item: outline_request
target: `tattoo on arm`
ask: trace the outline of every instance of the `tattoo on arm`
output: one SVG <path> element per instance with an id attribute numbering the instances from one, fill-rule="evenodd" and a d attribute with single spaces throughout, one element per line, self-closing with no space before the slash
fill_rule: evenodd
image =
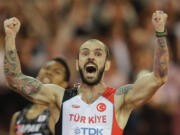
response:
<path id="1" fill-rule="evenodd" d="M 4 63 L 4 69 L 6 74 L 12 74 L 12 75 L 19 72 L 17 71 L 20 70 L 20 66 L 19 61 L 16 50 L 12 50 L 7 52 L 6 53 Z"/>
<path id="2" fill-rule="evenodd" d="M 23 74 L 21 72 L 20 64 L 18 56 L 16 50 L 14 49 L 15 50 L 7 51 L 6 53 L 4 61 L 4 67 L 6 78 L 8 82 L 9 85 L 13 88 L 18 90 L 19 92 L 27 95 L 31 95 L 38 92 L 41 88 L 42 86 L 41 82 L 37 80 L 34 78 L 26 76 Z"/>
<path id="3" fill-rule="evenodd" d="M 153 69 L 156 76 L 162 78 L 166 76 L 168 72 L 168 60 L 169 58 L 168 53 L 168 49 L 166 41 L 166 38 L 164 37 L 158 37 L 157 42 L 158 43 L 155 51 L 155 58 L 154 65 L 154 69 Z"/>
<path id="4" fill-rule="evenodd" d="M 122 95 L 125 94 L 130 90 L 132 90 L 133 86 L 133 84 L 130 84 L 123 86 L 117 89 L 116 93 L 114 94 L 118 95 Z"/>

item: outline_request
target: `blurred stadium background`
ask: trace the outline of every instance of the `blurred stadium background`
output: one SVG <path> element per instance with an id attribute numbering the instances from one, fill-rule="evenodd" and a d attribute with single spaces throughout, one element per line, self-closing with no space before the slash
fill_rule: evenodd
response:
<path id="1" fill-rule="evenodd" d="M 105 74 L 105 80 L 107 84 L 116 88 L 124 84 L 133 83 L 138 73 L 142 70 L 152 71 L 155 41 L 154 30 L 151 21 L 151 17 L 153 12 L 158 9 L 165 11 L 169 15 L 167 27 L 168 33 L 168 42 L 170 54 L 169 77 L 168 83 L 162 86 L 150 102 L 132 113 L 125 130 L 124 135 L 180 135 L 180 76 L 180 0 L 0 0 L 0 135 L 8 135 L 9 125 L 11 117 L 14 112 L 23 108 L 29 102 L 17 94 L 9 90 L 6 84 L 3 73 L 4 40 L 3 21 L 7 18 L 15 16 L 20 19 L 22 25 L 19 33 L 16 39 L 17 48 L 21 61 L 22 68 L 24 73 L 31 76 L 36 76 L 39 69 L 45 61 L 58 56 L 66 58 L 71 71 L 71 77 L 70 86 L 79 83 L 79 77 L 75 70 L 74 64 L 78 48 L 84 41 L 90 38 L 97 38 L 104 42 L 110 49 L 112 63 L 111 70 Z"/>

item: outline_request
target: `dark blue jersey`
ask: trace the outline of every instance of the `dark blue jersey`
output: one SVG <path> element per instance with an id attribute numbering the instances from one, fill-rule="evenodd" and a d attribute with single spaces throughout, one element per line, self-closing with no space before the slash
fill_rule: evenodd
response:
<path id="1" fill-rule="evenodd" d="M 15 126 L 16 131 L 16 135 L 52 135 L 52 133 L 49 127 L 49 123 L 50 111 L 47 109 L 46 109 L 40 114 L 35 118 L 33 119 L 28 119 L 26 116 L 26 114 L 31 107 L 32 106 L 29 106 L 27 107 L 21 111 L 19 115 L 17 116 Z"/>

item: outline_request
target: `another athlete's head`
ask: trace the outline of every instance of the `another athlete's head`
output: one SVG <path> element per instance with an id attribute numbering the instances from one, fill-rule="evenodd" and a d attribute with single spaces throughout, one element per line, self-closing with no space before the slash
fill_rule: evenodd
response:
<path id="1" fill-rule="evenodd" d="M 109 51 L 105 44 L 98 40 L 94 39 L 91 39 L 82 44 L 79 50 L 78 57 L 76 63 L 76 67 L 77 69 L 80 73 L 81 78 L 83 82 L 84 83 L 88 85 L 94 85 L 98 84 L 101 80 L 103 75 L 103 72 L 109 70 L 110 65 L 109 56 Z"/>
<path id="2" fill-rule="evenodd" d="M 49 61 L 41 68 L 37 77 L 37 79 L 38 79 L 43 83 L 48 84 L 46 83 L 51 83 L 59 85 L 62 87 L 67 88 L 69 79 L 70 77 L 70 72 L 67 64 L 64 59 L 58 58 L 54 58 L 56 59 L 53 59 Z"/>

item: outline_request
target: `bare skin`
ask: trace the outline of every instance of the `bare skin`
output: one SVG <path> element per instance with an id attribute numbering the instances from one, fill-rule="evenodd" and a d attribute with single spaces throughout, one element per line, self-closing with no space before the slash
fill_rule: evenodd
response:
<path id="1" fill-rule="evenodd" d="M 68 85 L 67 81 L 65 81 L 65 69 L 63 65 L 53 60 L 52 60 L 48 62 L 47 62 L 43 68 L 40 71 L 37 77 L 41 82 L 46 83 L 50 82 L 54 84 L 56 84 L 63 87 L 64 88 L 66 88 Z M 57 115 L 59 115 L 59 109 L 52 106 L 43 105 L 39 104 L 33 104 L 29 110 L 28 110 L 26 114 L 26 118 L 30 120 L 35 118 L 40 115 L 43 111 L 48 109 L 49 110 L 51 114 L 49 118 L 49 127 L 52 133 L 54 134 L 54 131 L 55 125 L 57 121 L 58 120 Z M 20 113 L 21 112 L 16 112 L 13 116 L 11 120 L 10 131 L 10 135 L 16 135 L 16 121 L 17 117 Z"/>
<path id="2" fill-rule="evenodd" d="M 138 107 L 147 102 L 158 89 L 161 86 L 167 81 L 168 70 L 168 50 L 166 41 L 164 36 L 160 38 L 157 38 L 156 53 L 155 52 L 154 67 L 153 72 L 147 74 L 136 80 L 133 87 L 129 85 L 120 87 L 117 91 L 114 97 L 115 104 L 116 118 L 121 129 L 124 129 L 130 114 L 132 110 Z M 18 31 L 20 26 L 20 22 L 16 18 L 12 18 L 12 19 L 5 21 L 6 41 L 6 50 L 5 69 L 6 77 L 10 86 L 14 88 L 18 92 L 27 96 L 31 100 L 36 103 L 46 104 L 47 106 L 51 105 L 55 108 L 58 108 L 60 112 L 62 98 L 64 93 L 64 89 L 56 85 L 50 84 L 45 85 L 33 78 L 23 75 L 21 72 L 19 60 L 16 54 L 15 43 L 15 36 Z M 100 69 L 104 67 L 104 71 L 109 70 L 110 66 L 110 61 L 106 57 L 107 54 L 105 45 L 101 42 L 97 40 L 89 40 L 80 46 L 79 53 L 79 57 L 76 61 L 76 68 L 79 72 L 81 68 L 85 78 L 90 84 L 97 80 Z M 100 82 L 95 85 L 89 85 L 86 83 L 82 82 L 78 92 L 82 94 L 82 100 L 89 104 L 93 103 L 98 97 L 102 95 L 106 88 L 106 84 L 104 84 L 101 79 Z M 157 11 L 152 15 L 152 20 L 155 30 L 159 32 L 163 32 L 166 23 L 167 15 L 162 12 Z M 87 64 L 88 61 L 95 63 L 90 65 L 95 67 L 97 72 L 89 73 L 87 72 L 86 67 L 91 64 Z M 121 94 L 123 90 L 126 94 Z M 125 90 L 128 89 L 129 91 Z"/>

